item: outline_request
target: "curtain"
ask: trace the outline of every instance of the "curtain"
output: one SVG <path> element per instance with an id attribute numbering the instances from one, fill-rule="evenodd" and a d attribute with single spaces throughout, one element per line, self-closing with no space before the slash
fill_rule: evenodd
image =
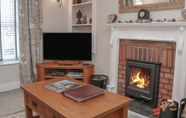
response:
<path id="1" fill-rule="evenodd" d="M 19 22 L 19 33 L 20 53 L 20 74 L 21 84 L 31 83 L 37 81 L 37 76 L 36 64 L 38 63 L 42 63 L 43 61 L 43 54 L 42 49 L 43 51 L 42 44 L 42 33 L 43 31 L 42 26 L 43 22 L 42 13 L 42 0 L 18 0 L 18 4 Z"/>

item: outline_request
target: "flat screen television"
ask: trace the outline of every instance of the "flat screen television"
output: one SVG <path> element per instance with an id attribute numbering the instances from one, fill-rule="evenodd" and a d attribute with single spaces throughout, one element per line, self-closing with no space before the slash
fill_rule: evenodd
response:
<path id="1" fill-rule="evenodd" d="M 43 56 L 44 60 L 66 60 L 91 61 L 92 59 L 92 38 L 91 33 L 50 33 L 46 32 L 48 33 L 43 33 Z"/>

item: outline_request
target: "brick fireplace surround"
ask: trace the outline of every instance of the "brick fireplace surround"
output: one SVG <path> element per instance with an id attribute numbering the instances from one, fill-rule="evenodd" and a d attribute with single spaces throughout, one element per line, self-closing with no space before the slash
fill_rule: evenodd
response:
<path id="1" fill-rule="evenodd" d="M 107 26 L 111 27 L 110 50 L 110 55 L 109 78 L 109 85 L 107 86 L 108 90 L 116 93 L 124 95 L 125 81 L 126 58 L 133 59 L 137 59 L 147 61 L 158 62 L 162 63 L 160 71 L 159 88 L 158 101 L 162 100 L 167 98 L 175 100 L 179 102 L 182 98 L 186 97 L 186 60 L 186 43 L 185 39 L 186 33 L 186 24 L 179 22 L 168 22 L 166 23 L 126 23 L 120 24 L 122 23 L 107 24 Z"/>
<path id="2" fill-rule="evenodd" d="M 161 65 L 160 72 L 159 87 L 158 102 L 159 104 L 162 99 L 171 99 L 172 95 L 173 80 L 175 56 L 176 43 L 172 42 L 163 42 L 149 41 L 129 40 L 120 40 L 119 45 L 119 52 L 118 79 L 117 93 L 120 94 L 125 95 L 124 90 L 125 90 L 126 66 L 126 60 L 127 58 L 130 59 L 140 60 L 152 62 L 158 62 L 162 63 Z"/>

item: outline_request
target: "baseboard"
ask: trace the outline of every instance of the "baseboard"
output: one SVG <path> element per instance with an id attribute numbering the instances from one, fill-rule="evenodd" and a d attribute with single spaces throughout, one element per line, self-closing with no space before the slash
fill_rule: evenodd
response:
<path id="1" fill-rule="evenodd" d="M 11 90 L 20 88 L 20 81 L 15 81 L 17 82 L 13 82 L 4 84 L 0 84 L 0 92 L 3 92 Z"/>

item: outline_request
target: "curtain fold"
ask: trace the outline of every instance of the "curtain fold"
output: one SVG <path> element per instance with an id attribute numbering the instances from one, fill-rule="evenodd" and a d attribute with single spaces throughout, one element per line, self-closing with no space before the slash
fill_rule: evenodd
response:
<path id="1" fill-rule="evenodd" d="M 31 83 L 37 81 L 37 76 L 36 64 L 38 63 L 42 63 L 43 61 L 43 51 L 42 35 L 43 31 L 42 27 L 43 23 L 42 8 L 42 0 L 18 0 L 18 4 L 19 22 L 19 34 L 20 40 L 19 38 L 20 48 L 20 74 L 21 84 Z"/>

